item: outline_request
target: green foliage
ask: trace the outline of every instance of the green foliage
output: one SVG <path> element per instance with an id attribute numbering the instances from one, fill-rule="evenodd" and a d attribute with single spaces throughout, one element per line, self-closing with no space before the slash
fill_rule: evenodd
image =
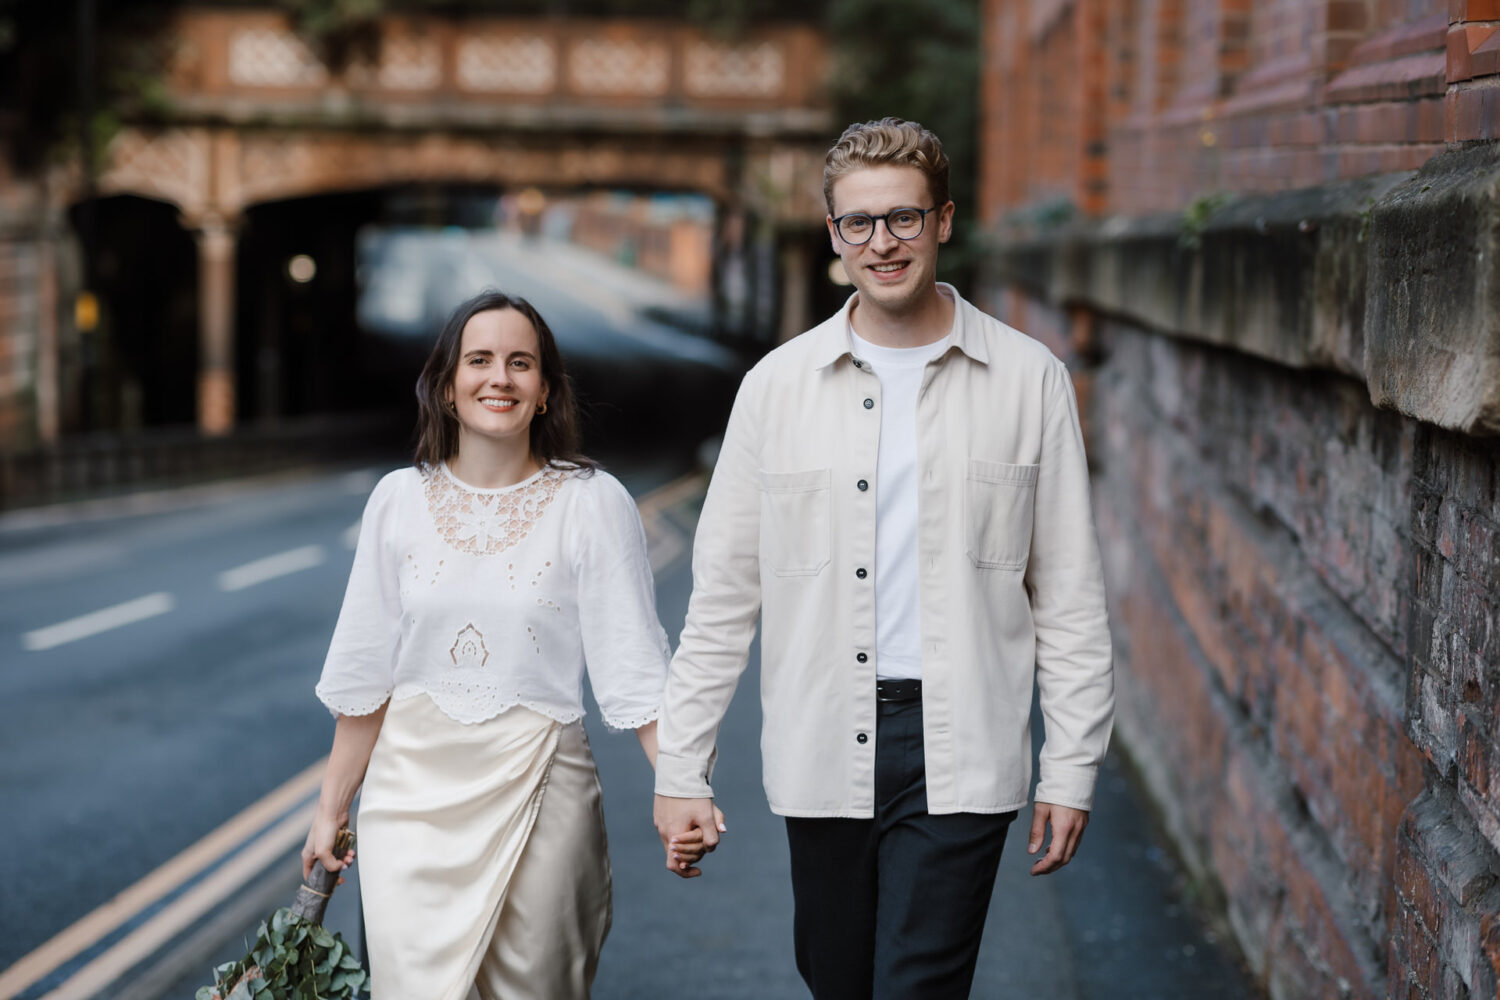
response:
<path id="1" fill-rule="evenodd" d="M 21 173 L 31 172 L 49 159 L 78 157 L 83 138 L 79 120 L 86 113 L 88 141 L 95 155 L 95 167 L 123 117 L 134 115 L 160 118 L 166 111 L 165 89 L 160 78 L 161 49 L 147 40 L 160 38 L 174 4 L 168 0 L 97 0 L 91 33 L 80 21 L 77 3 L 44 3 L 33 0 L 0 0 L 0 121 L 21 138 L 9 151 Z M 95 57 L 90 68 L 83 65 L 80 58 L 86 38 L 91 39 Z"/>
<path id="2" fill-rule="evenodd" d="M 1231 194 L 1224 192 L 1217 192 L 1198 196 L 1183 209 L 1180 225 L 1179 244 L 1186 249 L 1197 250 L 1201 245 L 1203 232 L 1212 218 L 1234 198 Z"/>
<path id="3" fill-rule="evenodd" d="M 297 919 L 288 907 L 276 911 L 268 922 L 261 922 L 256 939 L 245 958 L 216 967 L 214 985 L 201 987 L 195 994 L 195 1000 L 224 1000 L 246 979 L 241 995 L 247 994 L 254 1000 L 347 1000 L 362 995 L 367 985 L 367 974 L 339 935 L 330 933 L 320 925 Z"/>

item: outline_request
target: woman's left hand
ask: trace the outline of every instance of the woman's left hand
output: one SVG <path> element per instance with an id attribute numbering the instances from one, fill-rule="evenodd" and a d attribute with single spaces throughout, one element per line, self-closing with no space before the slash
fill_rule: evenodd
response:
<path id="1" fill-rule="evenodd" d="M 679 869 L 685 871 L 695 866 L 708 853 L 716 848 L 712 846 L 705 846 L 702 828 L 694 828 L 672 839 L 670 846 L 672 859 Z M 728 831 L 722 811 L 715 805 L 713 809 L 716 827 L 721 834 Z"/>

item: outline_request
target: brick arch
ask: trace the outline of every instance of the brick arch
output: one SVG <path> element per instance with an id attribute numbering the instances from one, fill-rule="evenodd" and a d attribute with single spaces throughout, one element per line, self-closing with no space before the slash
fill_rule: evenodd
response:
<path id="1" fill-rule="evenodd" d="M 394 133 L 188 128 L 147 129 L 134 127 L 121 130 L 112 143 L 97 185 L 100 194 L 133 194 L 173 203 L 191 220 L 213 216 L 232 220 L 253 203 L 411 183 L 494 183 L 501 186 L 592 187 L 639 187 L 700 192 L 721 203 L 734 195 L 730 145 L 723 141 L 625 137 L 608 138 L 532 137 L 438 133 L 415 136 Z"/>

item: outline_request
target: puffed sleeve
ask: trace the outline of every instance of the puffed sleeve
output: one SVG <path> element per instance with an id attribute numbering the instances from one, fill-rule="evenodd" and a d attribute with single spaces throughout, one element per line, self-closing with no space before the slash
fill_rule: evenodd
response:
<path id="1" fill-rule="evenodd" d="M 398 569 L 391 543 L 402 479 L 413 474 L 413 470 L 402 470 L 385 476 L 371 493 L 362 516 L 357 545 L 345 596 L 315 694 L 335 715 L 368 715 L 385 703 L 391 694 L 401 623 Z"/>
<path id="2" fill-rule="evenodd" d="M 656 611 L 654 582 L 647 554 L 645 533 L 636 504 L 617 479 L 601 471 L 575 482 L 580 494 L 570 513 L 569 533 L 572 537 L 581 635 L 587 673 L 606 725 L 613 730 L 635 729 L 658 718 L 669 656 L 667 638 Z"/>

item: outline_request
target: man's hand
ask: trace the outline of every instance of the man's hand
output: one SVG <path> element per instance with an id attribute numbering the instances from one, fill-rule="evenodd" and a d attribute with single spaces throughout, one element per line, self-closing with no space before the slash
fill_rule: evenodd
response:
<path id="1" fill-rule="evenodd" d="M 1052 836 L 1045 855 L 1036 861 L 1030 870 L 1031 876 L 1042 875 L 1056 871 L 1071 861 L 1078 847 L 1089 820 L 1089 812 L 1055 804 L 1035 802 L 1027 853 L 1034 855 L 1042 848 L 1048 822 L 1052 829 Z"/>
<path id="2" fill-rule="evenodd" d="M 695 862 L 706 852 L 716 849 L 720 833 L 726 831 L 723 815 L 715 806 L 711 798 L 677 798 L 655 795 L 654 822 L 665 851 L 667 869 L 684 878 L 692 878 L 703 874 Z"/>

